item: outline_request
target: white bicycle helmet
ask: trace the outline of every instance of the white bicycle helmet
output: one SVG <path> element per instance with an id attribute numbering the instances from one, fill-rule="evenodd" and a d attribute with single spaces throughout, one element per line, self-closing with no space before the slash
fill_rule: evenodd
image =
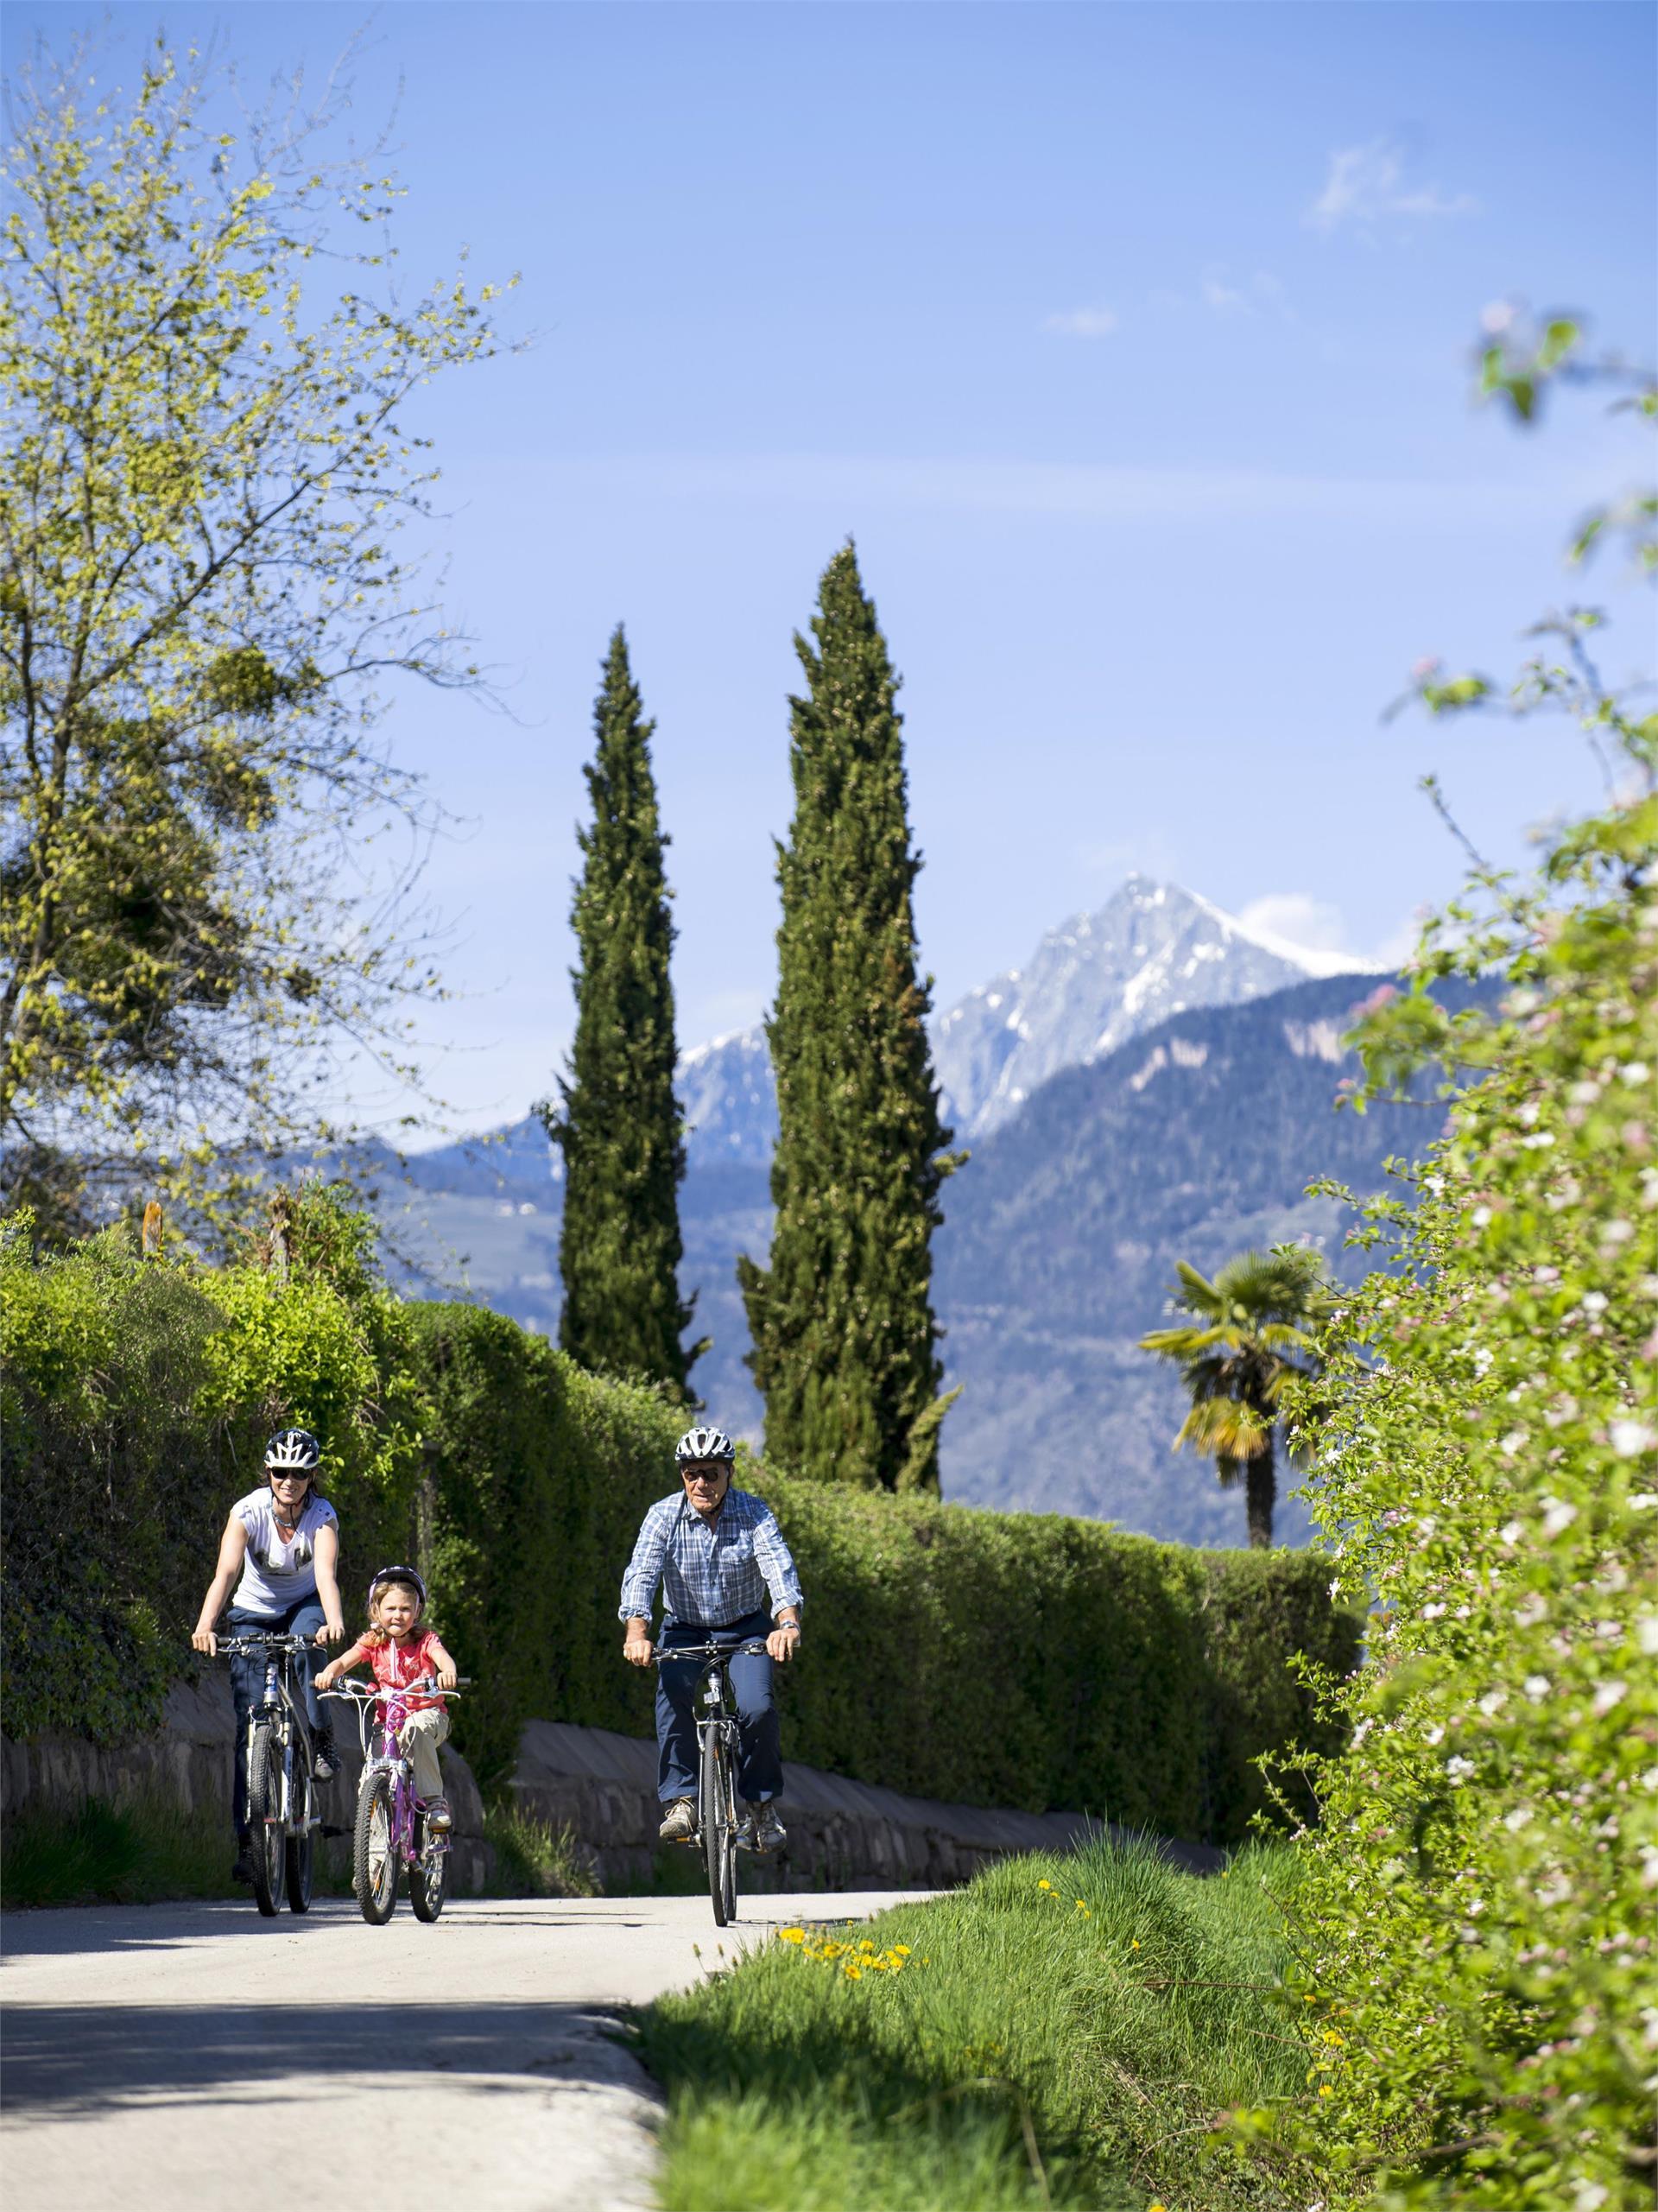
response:
<path id="1" fill-rule="evenodd" d="M 267 1471 L 313 1473 L 320 1462 L 320 1448 L 316 1437 L 306 1429 L 294 1428 L 278 1432 L 269 1439 L 263 1463 Z"/>
<path id="2" fill-rule="evenodd" d="M 678 1442 L 675 1455 L 678 1465 L 713 1461 L 732 1461 L 735 1455 L 735 1448 L 730 1438 L 719 1429 L 711 1426 L 695 1426 L 687 1430 Z"/>

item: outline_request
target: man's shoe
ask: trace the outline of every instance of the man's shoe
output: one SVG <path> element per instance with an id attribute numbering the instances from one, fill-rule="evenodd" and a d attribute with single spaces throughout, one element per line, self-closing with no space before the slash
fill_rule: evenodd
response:
<path id="1" fill-rule="evenodd" d="M 451 1811 L 446 1798 L 437 1797 L 425 1803 L 424 1816 L 427 1833 L 433 1836 L 447 1835 L 451 1831 L 452 1823 Z"/>
<path id="2" fill-rule="evenodd" d="M 251 1886 L 255 1878 L 254 1859 L 250 1841 L 244 1841 L 239 1844 L 237 1855 L 231 1873 L 231 1879 L 235 1882 Z"/>
<path id="3" fill-rule="evenodd" d="M 695 1801 L 689 1797 L 680 1797 L 671 1805 L 659 1829 L 660 1838 L 664 1841 L 689 1843 L 695 1840 L 698 1829 Z"/>
<path id="4" fill-rule="evenodd" d="M 787 1832 L 772 1803 L 757 1804 L 746 1803 L 747 1817 L 738 1840 L 745 1848 L 761 1855 L 781 1849 L 787 1841 Z"/>
<path id="5" fill-rule="evenodd" d="M 340 1772 L 340 1763 L 332 1730 L 319 1730 L 314 1736 L 313 1776 L 317 1781 L 325 1782 L 332 1778 Z"/>

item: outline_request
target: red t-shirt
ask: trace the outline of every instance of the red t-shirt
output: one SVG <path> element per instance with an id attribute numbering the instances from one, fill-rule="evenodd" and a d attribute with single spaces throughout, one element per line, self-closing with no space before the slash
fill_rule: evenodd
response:
<path id="1" fill-rule="evenodd" d="M 436 1639 L 433 1631 L 416 1631 L 400 1646 L 389 1639 L 367 1648 L 364 1653 L 377 1684 L 385 1689 L 402 1689 L 425 1676 L 436 1676 L 439 1663 L 430 1650 Z M 422 1695 L 407 1699 L 408 1711 L 446 1710 L 441 1695 Z"/>

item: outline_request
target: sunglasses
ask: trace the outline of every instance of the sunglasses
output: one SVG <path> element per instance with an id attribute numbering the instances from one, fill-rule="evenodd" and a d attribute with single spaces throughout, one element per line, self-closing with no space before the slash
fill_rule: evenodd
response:
<path id="1" fill-rule="evenodd" d="M 687 1484 L 699 1482 L 712 1484 L 717 1482 L 730 1473 L 730 1469 L 723 1462 L 712 1465 L 682 1469 L 682 1479 Z"/>

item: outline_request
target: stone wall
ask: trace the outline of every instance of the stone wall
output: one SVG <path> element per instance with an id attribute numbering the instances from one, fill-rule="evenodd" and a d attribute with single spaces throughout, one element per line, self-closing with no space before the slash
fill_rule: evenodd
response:
<path id="1" fill-rule="evenodd" d="M 30 1808 L 69 1812 L 92 1797 L 119 1808 L 142 1803 L 174 1811 L 181 1824 L 217 1822 L 225 1829 L 227 1863 L 233 1852 L 231 1807 L 234 1714 L 228 1675 L 218 1670 L 198 1684 L 176 1683 L 168 1694 L 161 1732 L 112 1746 L 50 1732 L 21 1743 L 0 1737 L 0 1782 L 8 1819 Z M 451 1884 L 456 1894 L 475 1893 L 484 1886 L 492 1855 L 483 1836 L 483 1806 L 476 1783 L 465 1761 L 446 1746 L 440 1754 L 454 1821 Z M 345 1831 L 343 1841 L 329 1847 L 345 1864 L 362 1763 L 354 1716 L 336 1703 L 336 1738 L 342 1757 L 342 1772 L 319 1791 L 322 1818 Z"/>
<path id="2" fill-rule="evenodd" d="M 1084 1813 L 1021 1814 L 922 1799 L 788 1763 L 781 1810 L 789 1833 L 787 1855 L 777 1862 L 744 1861 L 745 1888 L 950 1887 L 1000 1858 L 1027 1851 L 1066 1849 L 1103 1825 Z M 198 1686 L 178 1685 L 169 1693 L 162 1732 L 114 1748 L 51 1733 L 18 1744 L 0 1738 L 6 1816 L 35 1806 L 66 1811 L 94 1797 L 119 1806 L 142 1801 L 175 1809 L 180 1822 L 222 1822 L 229 1847 L 233 1718 L 228 1679 L 218 1671 Z M 522 1811 L 571 1833 L 605 1890 L 620 1894 L 650 1884 L 660 1854 L 655 1745 L 607 1731 L 536 1721 L 523 1729 L 510 1790 Z M 476 1893 L 486 1885 L 493 1855 L 483 1835 L 483 1803 L 467 1763 L 446 1746 L 440 1756 L 455 1822 L 452 1878 L 455 1894 Z M 352 1715 L 335 1707 L 343 1772 L 321 1791 L 323 1818 L 350 1833 L 361 1762 Z M 1165 1855 L 1192 1872 L 1212 1872 L 1225 1863 L 1225 1854 L 1206 1846 L 1162 1841 Z"/>
<path id="3" fill-rule="evenodd" d="M 1122 1831 L 1079 1813 L 1024 1813 L 933 1802 L 787 1762 L 781 1812 L 789 1834 L 787 1856 L 776 1865 L 745 1860 L 744 1886 L 757 1888 L 946 1887 L 959 1884 L 997 1859 L 1032 1850 L 1064 1850 L 1104 1826 L 1120 1839 Z M 587 1850 L 604 1887 L 623 1892 L 650 1877 L 662 1810 L 657 1797 L 655 1745 L 606 1731 L 535 1721 L 523 1730 L 511 1787 L 522 1810 L 556 1826 L 567 1826 Z M 1225 1864 L 1225 1854 L 1211 1847 L 1163 1841 L 1164 1854 L 1191 1872 L 1211 1873 Z"/>

